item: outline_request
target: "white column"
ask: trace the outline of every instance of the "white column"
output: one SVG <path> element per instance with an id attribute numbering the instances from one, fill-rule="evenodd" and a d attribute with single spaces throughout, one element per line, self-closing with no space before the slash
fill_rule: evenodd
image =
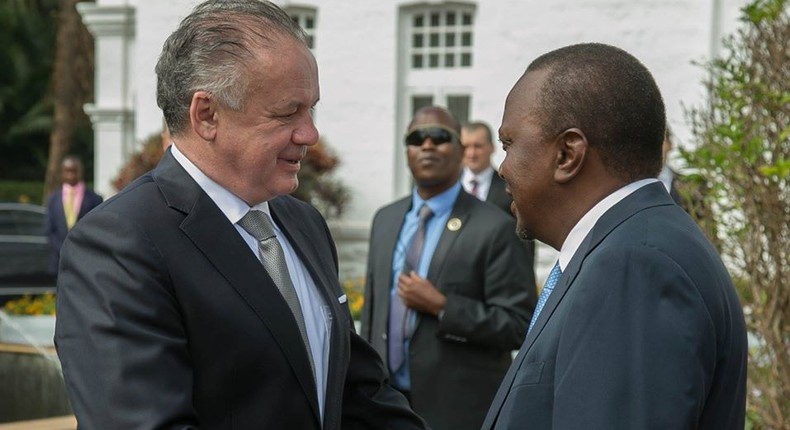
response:
<path id="1" fill-rule="evenodd" d="M 94 129 L 94 188 L 106 198 L 115 193 L 110 181 L 116 176 L 134 148 L 134 95 L 131 80 L 129 76 L 133 66 L 133 50 L 135 38 L 135 10 L 133 6 L 114 4 L 88 3 L 78 3 L 77 7 L 85 24 L 94 36 L 95 46 L 95 103 L 85 105 L 84 110 L 91 118 Z"/>

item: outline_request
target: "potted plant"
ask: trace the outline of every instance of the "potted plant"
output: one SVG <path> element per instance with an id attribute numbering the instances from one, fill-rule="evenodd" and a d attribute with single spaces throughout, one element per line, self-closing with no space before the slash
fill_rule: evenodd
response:
<path id="1" fill-rule="evenodd" d="M 48 293 L 36 296 L 26 295 L 18 299 L 7 302 L 0 311 L 0 343 L 30 344 L 29 345 L 50 347 L 54 345 L 53 341 L 55 324 L 55 297 L 53 293 Z"/>

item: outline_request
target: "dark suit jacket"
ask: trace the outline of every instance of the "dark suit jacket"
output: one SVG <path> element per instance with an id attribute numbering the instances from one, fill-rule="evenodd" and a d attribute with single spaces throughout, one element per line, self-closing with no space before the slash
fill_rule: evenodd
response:
<path id="1" fill-rule="evenodd" d="M 659 182 L 639 189 L 606 212 L 588 234 L 560 278 L 500 388 L 483 425 L 483 429 L 744 429 L 747 350 L 745 325 L 739 301 L 728 274 L 716 252 L 687 214 L 675 204 Z"/>
<path id="2" fill-rule="evenodd" d="M 71 403 L 81 429 L 321 429 L 318 404 L 311 366 L 291 311 L 265 270 L 227 218 L 168 152 L 157 167 L 88 215 L 71 231 L 63 249 L 63 261 L 58 283 L 56 343 Z M 270 201 L 271 212 L 304 263 L 330 310 L 332 319 L 324 429 L 403 428 L 423 428 L 423 422 L 410 411 L 404 398 L 385 384 L 386 371 L 374 350 L 355 334 L 347 305 L 338 301 L 343 292 L 337 281 L 337 254 L 325 222 L 315 209 L 286 195 Z"/>
<path id="3" fill-rule="evenodd" d="M 528 272 L 524 263 L 524 249 L 514 234 L 514 220 L 496 209 L 461 190 L 448 219 L 458 218 L 463 224 L 458 231 L 444 229 L 432 259 L 427 277 L 448 299 L 441 321 L 432 315 L 420 314 L 410 347 L 410 366 L 412 407 L 436 430 L 478 429 L 496 390 L 511 362 L 511 351 L 521 344 L 534 306 L 535 296 L 534 284 L 527 285 Z M 379 210 L 374 219 L 371 233 L 364 306 L 362 317 L 362 334 L 386 360 L 387 352 L 386 339 L 393 253 L 403 219 L 411 204 L 410 196 Z"/>
<path id="4" fill-rule="evenodd" d="M 499 176 L 495 169 L 491 182 L 488 194 L 486 198 L 486 202 L 495 205 L 514 218 L 511 208 L 512 199 L 505 190 L 506 185 L 503 179 Z M 528 276 L 530 280 L 530 285 L 536 285 L 534 269 L 535 253 L 535 241 L 529 240 L 522 243 L 526 250 L 525 264 L 528 266 L 529 270 Z"/>
<path id="5" fill-rule="evenodd" d="M 53 275 L 57 275 L 61 248 L 68 232 L 63 204 L 62 193 L 62 187 L 60 187 L 50 195 L 47 200 L 47 213 L 45 230 L 50 247 L 49 272 Z M 103 198 L 91 190 L 86 187 L 84 195 L 77 218 L 78 220 L 82 218 L 90 211 L 102 203 Z"/>

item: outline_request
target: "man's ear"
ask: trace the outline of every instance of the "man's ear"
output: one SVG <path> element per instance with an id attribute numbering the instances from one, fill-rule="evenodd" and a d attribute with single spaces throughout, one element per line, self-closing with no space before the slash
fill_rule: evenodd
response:
<path id="1" fill-rule="evenodd" d="M 566 183 L 570 181 L 579 174 L 585 162 L 589 146 L 585 135 L 579 128 L 571 128 L 561 133 L 557 138 L 557 166 L 554 176 L 555 181 L 559 183 Z"/>
<path id="2" fill-rule="evenodd" d="M 198 91 L 193 94 L 189 110 L 191 127 L 198 136 L 207 141 L 213 141 L 216 136 L 218 114 L 216 109 L 217 105 L 215 101 L 211 98 L 211 94 L 204 91 Z"/>

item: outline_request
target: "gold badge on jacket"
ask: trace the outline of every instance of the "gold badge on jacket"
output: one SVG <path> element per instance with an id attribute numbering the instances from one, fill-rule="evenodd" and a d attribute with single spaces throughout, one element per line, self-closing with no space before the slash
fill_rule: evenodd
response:
<path id="1" fill-rule="evenodd" d="M 451 218 L 447 223 L 447 229 L 454 232 L 459 230 L 460 229 L 462 225 L 462 221 L 458 218 Z"/>

